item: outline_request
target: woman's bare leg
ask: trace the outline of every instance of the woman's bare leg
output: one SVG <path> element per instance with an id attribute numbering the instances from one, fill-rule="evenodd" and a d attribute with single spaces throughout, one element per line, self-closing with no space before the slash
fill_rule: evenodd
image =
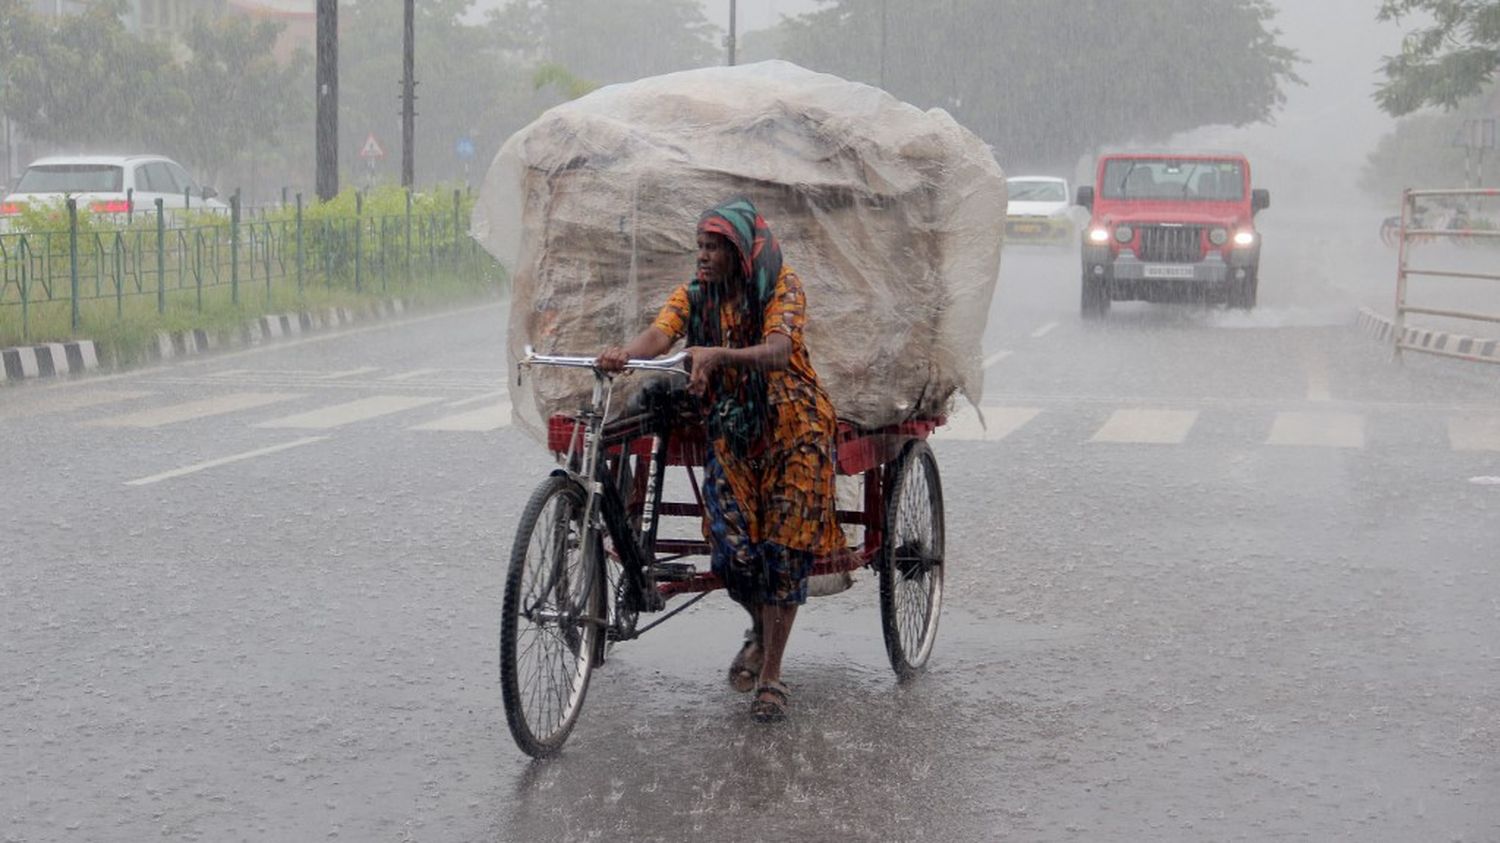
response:
<path id="1" fill-rule="evenodd" d="M 779 606 L 766 604 L 759 608 L 762 659 L 760 677 L 761 684 L 781 681 L 781 667 L 782 659 L 797 612 L 798 605 Z"/>

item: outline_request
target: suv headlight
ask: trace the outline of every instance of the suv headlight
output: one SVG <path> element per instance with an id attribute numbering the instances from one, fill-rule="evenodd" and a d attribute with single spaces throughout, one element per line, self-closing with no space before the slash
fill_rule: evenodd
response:
<path id="1" fill-rule="evenodd" d="M 1210 230 L 1209 235 L 1209 239 L 1212 244 L 1216 246 L 1223 246 L 1228 240 L 1228 232 L 1226 228 L 1218 227 Z"/>
<path id="2" fill-rule="evenodd" d="M 1247 247 L 1253 245 L 1256 241 L 1256 234 L 1252 231 L 1244 230 L 1237 232 L 1234 236 L 1234 245 L 1241 247 Z"/>
<path id="3" fill-rule="evenodd" d="M 1122 224 L 1115 229 L 1114 236 L 1117 241 L 1122 244 L 1129 244 L 1133 239 L 1134 231 L 1129 225 Z"/>
<path id="4" fill-rule="evenodd" d="M 1108 230 L 1102 227 L 1096 227 L 1089 230 L 1089 240 L 1094 243 L 1101 244 L 1106 243 L 1110 236 Z"/>

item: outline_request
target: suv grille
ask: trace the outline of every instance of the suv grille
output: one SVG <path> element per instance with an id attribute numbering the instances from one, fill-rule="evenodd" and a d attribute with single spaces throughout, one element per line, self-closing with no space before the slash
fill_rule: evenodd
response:
<path id="1" fill-rule="evenodd" d="M 1202 226 L 1167 226 L 1153 225 L 1139 227 L 1140 239 L 1139 256 L 1141 260 L 1149 262 L 1165 262 L 1186 263 L 1199 261 L 1202 257 Z"/>

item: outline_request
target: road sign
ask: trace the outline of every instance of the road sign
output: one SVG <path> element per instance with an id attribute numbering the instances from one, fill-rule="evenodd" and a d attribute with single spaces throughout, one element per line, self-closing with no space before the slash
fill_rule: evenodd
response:
<path id="1" fill-rule="evenodd" d="M 455 152 L 458 158 L 464 161 L 472 160 L 475 155 L 475 147 L 471 139 L 467 137 L 461 137 L 456 141 L 455 148 Z"/>
<path id="2" fill-rule="evenodd" d="M 372 132 L 367 137 L 359 153 L 359 157 L 371 161 L 384 158 L 386 153 Z"/>

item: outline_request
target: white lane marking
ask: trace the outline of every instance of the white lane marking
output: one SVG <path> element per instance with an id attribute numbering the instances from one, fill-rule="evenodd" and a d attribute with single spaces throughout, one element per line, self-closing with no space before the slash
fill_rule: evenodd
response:
<path id="1" fill-rule="evenodd" d="M 1059 323 L 1055 322 L 1049 322 L 1036 329 L 1031 335 L 1032 338 L 1039 338 L 1043 337 L 1057 327 Z"/>
<path id="2" fill-rule="evenodd" d="M 1364 448 L 1364 416 L 1348 413 L 1337 413 L 1281 412 L 1276 415 L 1266 445 L 1356 448 Z"/>
<path id="3" fill-rule="evenodd" d="M 497 398 L 503 398 L 509 395 L 508 390 L 498 390 L 451 402 L 445 405 L 449 407 L 460 407 L 483 402 Z"/>
<path id="4" fill-rule="evenodd" d="M 230 394 L 172 405 L 151 408 L 135 412 L 83 422 L 84 427 L 121 427 L 152 428 L 170 424 L 246 410 L 301 397 L 303 395 L 292 393 L 267 393 L 248 392 Z"/>
<path id="5" fill-rule="evenodd" d="M 440 372 L 441 370 L 434 368 L 426 368 L 422 369 L 418 369 L 389 376 L 381 379 L 385 381 L 401 381 L 433 374 Z"/>
<path id="6" fill-rule="evenodd" d="M 320 380 L 333 380 L 365 374 L 373 372 L 380 371 L 379 367 L 363 367 L 359 368 L 333 372 L 325 374 L 318 378 Z"/>
<path id="7" fill-rule="evenodd" d="M 1481 485 L 1500 486 L 1500 476 L 1476 476 L 1469 479 L 1470 484 Z"/>
<path id="8" fill-rule="evenodd" d="M 950 416 L 946 425 L 935 432 L 934 436 L 957 441 L 998 441 L 1005 438 L 1028 423 L 1040 413 L 1041 409 L 1025 407 L 984 406 L 982 409 L 985 425 L 981 426 L 980 418 L 971 407 L 966 406 Z"/>
<path id="9" fill-rule="evenodd" d="M 1327 402 L 1331 400 L 1328 378 L 1326 359 L 1321 356 L 1315 356 L 1307 360 L 1307 376 L 1308 380 L 1307 393 L 1307 400 L 1315 402 Z"/>
<path id="10" fill-rule="evenodd" d="M 206 377 L 220 378 L 238 376 L 252 373 L 255 370 L 239 369 L 231 369 L 221 371 L 206 373 Z"/>
<path id="11" fill-rule="evenodd" d="M 260 423 L 255 427 L 266 428 L 328 429 L 407 410 L 443 400 L 439 398 L 427 397 L 382 395 L 370 397 Z"/>
<path id="12" fill-rule="evenodd" d="M 133 486 L 147 485 L 228 464 L 279 452 L 325 440 L 331 437 L 324 436 L 308 437 L 277 445 L 199 463 L 182 468 L 128 481 L 124 485 Z"/>
<path id="13" fill-rule="evenodd" d="M 1092 437 L 1090 441 L 1114 443 L 1179 444 L 1184 441 L 1199 416 L 1198 411 L 1147 409 L 1122 409 L 1114 412 L 1106 422 Z"/>
<path id="14" fill-rule="evenodd" d="M 92 392 L 68 393 L 49 396 L 34 404 L 0 405 L 0 419 L 25 417 L 64 412 L 107 404 L 121 402 L 152 395 L 151 391 L 115 391 L 101 390 Z"/>
<path id="15" fill-rule="evenodd" d="M 497 403 L 466 412 L 445 417 L 409 428 L 410 430 L 484 432 L 492 431 L 511 424 L 511 406 L 509 402 L 497 402 Z"/>
<path id="16" fill-rule="evenodd" d="M 1500 415 L 1487 417 L 1457 417 L 1448 419 L 1448 435 L 1451 448 L 1457 451 L 1500 451 Z"/>
<path id="17" fill-rule="evenodd" d="M 983 362 L 983 368 L 987 369 L 1001 361 L 1012 355 L 1012 352 L 1008 350 L 1002 350 L 994 353 L 985 358 Z"/>

